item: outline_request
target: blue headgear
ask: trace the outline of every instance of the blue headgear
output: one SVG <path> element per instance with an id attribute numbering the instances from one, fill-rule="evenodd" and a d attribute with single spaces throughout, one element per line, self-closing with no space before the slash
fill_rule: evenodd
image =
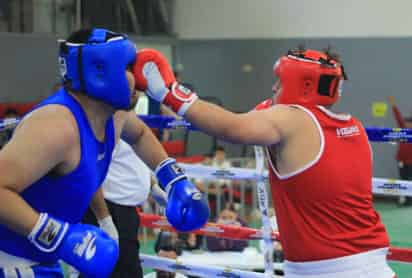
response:
<path id="1" fill-rule="evenodd" d="M 130 104 L 130 91 L 125 71 L 129 65 L 133 64 L 136 58 L 136 46 L 128 39 L 126 35 L 114 33 L 104 29 L 93 29 L 92 33 L 87 42 L 88 43 L 75 43 L 64 41 L 60 41 L 60 51 L 59 58 L 60 72 L 64 82 L 70 82 L 71 89 L 75 91 L 81 91 L 90 96 L 106 103 L 117 109 L 128 109 Z"/>

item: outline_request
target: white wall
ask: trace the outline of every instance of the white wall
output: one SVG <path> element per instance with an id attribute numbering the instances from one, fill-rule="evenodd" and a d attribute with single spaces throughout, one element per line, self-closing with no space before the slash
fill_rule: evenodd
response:
<path id="1" fill-rule="evenodd" d="M 182 38 L 210 39 L 217 38 L 267 38 L 322 37 L 397 37 L 412 36 L 412 0 L 406 0 L 271 0 L 176 0 L 174 23 L 175 32 Z"/>

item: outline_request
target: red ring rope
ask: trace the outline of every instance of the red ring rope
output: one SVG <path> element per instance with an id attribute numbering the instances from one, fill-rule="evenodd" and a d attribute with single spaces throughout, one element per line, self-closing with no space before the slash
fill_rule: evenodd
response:
<path id="1" fill-rule="evenodd" d="M 247 240 L 253 240 L 262 239 L 262 233 L 260 230 L 247 227 L 220 224 L 208 222 L 203 228 L 192 232 L 195 234 L 230 239 Z M 176 231 L 167 221 L 163 216 L 141 213 L 139 211 L 141 226 L 149 228 L 158 228 L 163 230 Z M 405 263 L 412 263 L 412 248 L 395 247 L 391 246 L 388 253 L 387 260 L 394 261 Z M 272 240 L 279 240 L 279 234 L 275 232 L 272 232 Z"/>

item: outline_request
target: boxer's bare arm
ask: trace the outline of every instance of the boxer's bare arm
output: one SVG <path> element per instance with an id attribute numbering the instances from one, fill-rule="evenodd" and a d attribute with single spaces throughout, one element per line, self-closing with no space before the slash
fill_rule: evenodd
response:
<path id="1" fill-rule="evenodd" d="M 246 113 L 233 113 L 218 106 L 198 99 L 189 109 L 185 114 L 185 118 L 195 125 L 209 134 L 234 143 L 265 145 L 272 145 L 277 143 L 288 135 L 291 130 L 295 129 L 295 121 L 289 120 L 293 117 L 300 117 L 296 113 L 296 109 L 281 105 L 277 105 L 270 108 L 258 111 L 253 111 Z"/>
<path id="2" fill-rule="evenodd" d="M 117 112 L 115 116 L 116 125 L 116 129 L 121 129 L 121 135 L 122 139 L 129 143 L 136 153 L 152 170 L 156 168 L 158 164 L 168 157 L 168 156 L 163 147 L 155 136 L 151 130 L 143 121 L 138 118 L 134 112 Z"/>
<path id="3" fill-rule="evenodd" d="M 90 207 L 97 219 L 98 220 L 104 219 L 106 217 L 110 215 L 110 213 L 104 197 L 102 186 L 101 185 L 97 191 L 96 191 L 90 204 Z"/>
<path id="4" fill-rule="evenodd" d="M 72 125 L 71 119 L 67 115 L 68 111 L 64 110 L 53 105 L 45 107 L 35 111 L 19 125 L 14 134 L 12 139 L 0 152 L 0 205 L 0 223 L 21 234 L 26 235 L 31 231 L 38 218 L 38 213 L 31 208 L 18 194 L 28 187 L 36 181 L 58 166 L 64 164 L 73 151 L 74 146 L 78 145 L 77 127 Z"/>

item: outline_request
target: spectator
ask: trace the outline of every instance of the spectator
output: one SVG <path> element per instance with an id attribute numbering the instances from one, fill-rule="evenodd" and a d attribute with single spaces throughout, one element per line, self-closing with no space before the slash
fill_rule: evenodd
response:
<path id="1" fill-rule="evenodd" d="M 201 249 L 202 241 L 202 236 L 194 234 L 195 233 L 180 233 L 178 237 L 182 242 L 182 246 L 184 251 L 185 250 L 189 251 Z"/>
<path id="2" fill-rule="evenodd" d="M 210 215 L 212 218 L 216 217 L 217 213 L 220 209 L 220 204 L 224 204 L 226 198 L 223 193 L 228 191 L 226 187 L 231 185 L 231 181 L 224 179 L 217 179 L 212 182 L 208 182 L 208 187 L 205 186 L 204 180 L 200 179 L 196 179 L 195 182 L 196 185 L 201 191 L 206 192 L 207 190 L 210 211 Z M 226 154 L 225 150 L 223 146 L 217 146 L 213 152 L 213 156 L 208 162 L 209 165 L 220 169 L 226 169 L 232 166 L 226 158 Z"/>
<path id="3" fill-rule="evenodd" d="M 238 240 L 225 239 L 213 237 L 207 237 L 207 249 L 211 251 L 237 251 L 242 252 L 248 245 L 248 241 Z M 240 226 L 247 226 L 243 219 L 242 221 L 236 211 L 234 210 L 233 205 L 229 204 L 225 209 L 221 211 L 216 221 L 219 224 L 231 225 Z"/>
<path id="4" fill-rule="evenodd" d="M 402 180 L 412 180 L 412 144 L 404 143 L 399 143 L 399 145 L 396 157 L 397 161 L 398 161 L 399 175 Z M 396 120 L 398 127 L 403 128 L 412 128 L 412 117 L 404 117 L 401 113 L 397 105 L 396 106 L 396 101 L 393 96 L 389 96 L 388 100 L 392 108 L 394 116 Z M 404 205 L 411 204 L 411 197 L 399 196 L 398 201 L 398 205 Z"/>
<path id="5" fill-rule="evenodd" d="M 211 166 L 222 168 L 227 168 L 231 167 L 231 166 L 230 162 L 226 159 L 226 154 L 225 150 L 223 146 L 217 146 L 214 151 L 214 154 L 211 161 Z"/>
<path id="6" fill-rule="evenodd" d="M 171 259 L 176 259 L 182 252 L 182 242 L 178 239 L 178 234 L 174 232 L 161 231 L 158 236 L 155 245 L 155 251 L 159 257 L 163 257 Z M 165 271 L 157 270 L 156 271 L 148 274 L 143 277 L 146 278 L 186 278 L 188 277 L 179 273 L 173 273 Z"/>
<path id="7" fill-rule="evenodd" d="M 178 234 L 175 232 L 161 231 L 158 235 L 155 243 L 155 247 L 154 248 L 156 253 L 159 253 L 160 250 L 167 251 L 175 251 L 178 256 L 181 255 L 183 247 L 182 244 L 181 240 L 179 240 Z"/>

